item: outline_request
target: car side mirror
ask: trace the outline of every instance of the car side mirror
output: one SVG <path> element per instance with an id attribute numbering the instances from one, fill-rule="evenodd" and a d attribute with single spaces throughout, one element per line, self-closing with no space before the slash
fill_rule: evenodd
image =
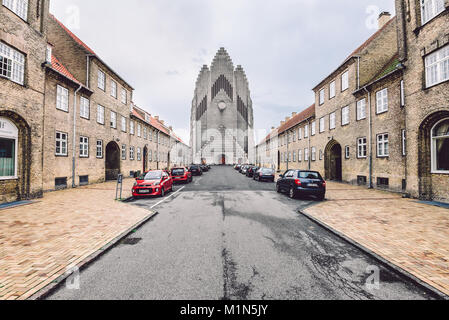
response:
<path id="1" fill-rule="evenodd" d="M 281 178 L 284 178 L 284 175 L 282 174 L 278 176 Z"/>

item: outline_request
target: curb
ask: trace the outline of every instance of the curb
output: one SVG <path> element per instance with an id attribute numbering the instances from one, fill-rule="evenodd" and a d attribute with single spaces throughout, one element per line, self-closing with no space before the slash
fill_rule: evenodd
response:
<path id="1" fill-rule="evenodd" d="M 449 296 L 405 270 L 367 248 L 338 231 L 314 217 L 298 209 L 298 212 L 313 222 L 319 225 L 325 229 L 331 232 L 340 238 L 359 249 L 373 258 L 386 267 L 398 273 L 403 277 L 411 281 L 438 299 L 443 300 L 449 300 Z"/>
<path id="2" fill-rule="evenodd" d="M 101 248 L 96 251 L 80 262 L 76 266 L 81 271 L 87 268 L 87 267 L 116 246 L 120 241 L 127 237 L 131 234 L 137 229 L 141 227 L 152 219 L 160 213 L 156 211 L 152 211 L 148 216 L 125 231 L 118 236 L 111 240 L 108 244 Z M 52 282 L 29 297 L 27 300 L 42 300 L 49 296 L 52 293 L 57 290 L 60 286 L 71 274 L 63 274 L 56 279 Z"/>

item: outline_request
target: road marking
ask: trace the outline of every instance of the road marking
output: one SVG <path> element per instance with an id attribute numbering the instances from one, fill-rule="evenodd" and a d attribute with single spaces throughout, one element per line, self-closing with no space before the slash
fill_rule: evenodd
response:
<path id="1" fill-rule="evenodd" d="M 181 188 L 172 194 L 168 197 L 165 198 L 154 205 L 149 208 L 152 209 L 162 203 L 169 199 L 181 191 L 185 188 L 185 186 Z"/>

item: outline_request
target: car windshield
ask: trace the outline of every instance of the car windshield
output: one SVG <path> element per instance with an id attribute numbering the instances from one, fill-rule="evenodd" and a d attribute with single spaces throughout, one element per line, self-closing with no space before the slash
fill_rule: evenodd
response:
<path id="1" fill-rule="evenodd" d="M 261 172 L 263 174 L 272 174 L 275 172 L 271 169 L 262 169 Z"/>
<path id="2" fill-rule="evenodd" d="M 320 174 L 318 172 L 300 171 L 298 174 L 298 178 L 311 179 L 322 179 Z"/>
<path id="3" fill-rule="evenodd" d="M 184 175 L 184 169 L 172 169 L 171 174 L 172 172 L 173 177 L 174 176 Z"/>
<path id="4" fill-rule="evenodd" d="M 198 169 L 198 166 L 191 166 L 192 167 L 189 169 L 193 170 L 191 169 L 195 170 Z"/>
<path id="5" fill-rule="evenodd" d="M 153 171 L 149 172 L 145 175 L 144 180 L 160 180 L 162 177 L 162 172 L 160 171 Z"/>

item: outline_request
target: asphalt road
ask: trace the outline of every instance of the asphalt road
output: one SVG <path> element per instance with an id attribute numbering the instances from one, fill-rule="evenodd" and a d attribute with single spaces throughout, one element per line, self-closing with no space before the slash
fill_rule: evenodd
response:
<path id="1" fill-rule="evenodd" d="M 68 289 L 63 285 L 48 299 L 251 299 L 432 299 L 427 293 L 411 282 L 379 264 L 369 256 L 298 213 L 300 209 L 317 203 L 311 199 L 293 200 L 284 195 L 276 194 L 274 183 L 258 183 L 239 174 L 230 167 L 214 167 L 210 172 L 195 178 L 192 184 L 174 188 L 179 192 L 167 196 L 165 202 L 158 204 L 161 198 L 132 201 L 133 205 L 157 210 L 159 214 L 135 233 L 80 273 L 80 290 Z M 379 268 L 379 287 L 369 288 L 366 283 L 375 268 Z"/>

